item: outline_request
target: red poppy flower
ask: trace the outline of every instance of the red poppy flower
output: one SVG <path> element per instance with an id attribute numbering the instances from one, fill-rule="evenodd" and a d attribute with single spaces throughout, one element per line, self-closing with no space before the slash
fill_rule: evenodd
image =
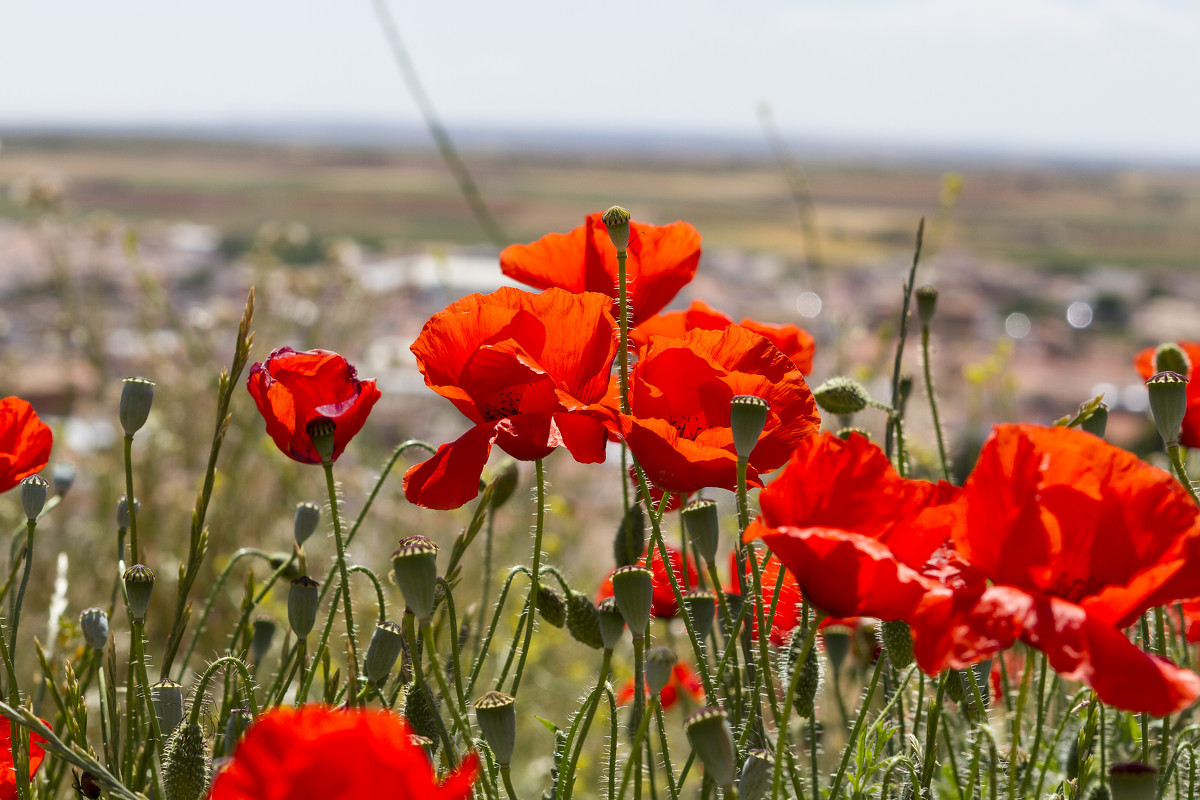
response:
<path id="1" fill-rule="evenodd" d="M 678 612 L 678 608 L 667 571 L 656 547 L 651 562 L 653 596 L 651 613 L 655 618 L 666 619 L 674 618 Z M 677 550 L 668 545 L 667 550 L 673 573 L 682 593 L 698 586 L 698 574 L 693 561 L 689 555 L 686 560 L 686 575 L 684 571 L 684 556 Z M 601 585 L 597 595 L 597 602 L 613 595 L 611 572 Z M 644 567 L 647 561 L 644 554 L 639 560 L 638 565 Z"/>
<path id="2" fill-rule="evenodd" d="M 1184 342 L 1177 342 L 1187 355 L 1191 365 L 1187 376 L 1188 382 L 1186 393 L 1186 411 L 1180 433 L 1180 444 L 1186 447 L 1200 447 L 1200 381 L 1192 381 L 1197 366 L 1200 361 L 1200 343 Z M 1144 379 L 1148 379 L 1158 372 L 1155 368 L 1154 359 L 1156 348 L 1152 347 L 1140 351 L 1135 358 L 1135 367 Z"/>
<path id="3" fill-rule="evenodd" d="M 287 346 L 272 351 L 266 361 L 253 364 L 247 378 L 247 387 L 266 423 L 266 429 L 278 448 L 287 456 L 302 463 L 319 464 L 322 458 L 313 444 L 308 428 L 311 423 L 323 419 L 331 420 L 335 426 L 332 460 L 337 460 L 349 442 L 361 429 L 371 409 L 380 396 L 374 380 L 360 381 L 353 366 L 337 353 L 321 350 L 298 352 Z"/>
<path id="4" fill-rule="evenodd" d="M 669 338 L 681 338 L 690 330 L 723 330 L 733 324 L 733 320 L 699 300 L 694 300 L 686 311 L 657 314 L 630 331 L 631 340 L 640 348 L 648 347 L 651 336 L 665 336 Z M 738 324 L 767 338 L 782 352 L 789 357 L 804 375 L 811 373 L 816 341 L 806 330 L 790 324 L 776 325 L 759 322 L 746 317 Z"/>
<path id="5" fill-rule="evenodd" d="M 450 400 L 475 426 L 455 442 L 442 445 L 433 457 L 409 469 L 404 478 L 405 496 L 413 503 L 428 508 L 447 509 L 461 506 L 477 495 L 479 480 L 493 443 L 518 460 L 539 460 L 563 444 L 577 461 L 597 464 L 605 459 L 606 432 L 602 420 L 608 413 L 599 403 L 606 394 L 619 334 L 608 297 L 594 293 L 574 294 L 555 288 L 537 295 L 509 287 L 488 295 L 471 294 L 432 316 L 411 348 L 428 387 Z"/>
<path id="6" fill-rule="evenodd" d="M 677 702 L 681 694 L 689 697 L 693 701 L 698 703 L 705 698 L 702 681 L 694 669 L 679 661 L 673 668 L 671 678 L 660 692 L 660 702 L 663 710 L 668 710 Z M 619 691 L 616 698 L 618 704 L 625 705 L 633 698 L 635 691 L 635 680 L 631 677 Z M 649 687 L 642 684 L 648 699 L 649 697 Z"/>
<path id="7" fill-rule="evenodd" d="M 838 617 L 871 616 L 886 620 L 908 619 L 930 592 L 949 592 L 941 581 L 962 576 L 949 567 L 948 556 L 937 549 L 948 537 L 955 518 L 952 502 L 959 490 L 949 484 L 899 478 L 880 448 L 856 433 L 844 440 L 825 432 L 799 445 L 784 472 L 760 493 L 761 516 L 744 532 L 746 542 L 761 537 L 787 568 L 803 592 L 817 608 Z"/>
<path id="8" fill-rule="evenodd" d="M 501 251 L 500 262 L 502 272 L 513 279 L 539 289 L 558 287 L 574 293 L 599 292 L 615 300 L 619 296 L 617 254 L 598 211 L 588 216 L 585 224 L 566 234 L 552 233 L 528 245 L 512 245 Z M 663 226 L 631 222 L 626 266 L 627 286 L 631 324 L 635 325 L 659 312 L 694 275 L 700 259 L 700 234 L 689 224 L 682 221 Z"/>
<path id="9" fill-rule="evenodd" d="M 52 445 L 52 433 L 49 427 L 42 423 L 30 404 L 21 398 L 11 396 L 0 400 L 0 493 L 17 485 L 21 480 L 41 471 L 48 462 Z"/>
<path id="10" fill-rule="evenodd" d="M 1062 427 L 999 425 L 985 444 L 961 497 L 963 524 L 953 529 L 957 551 L 995 584 L 967 606 L 942 597 L 921 610 L 917 623 L 916 654 L 926 670 L 963 666 L 1006 648 L 1018 638 L 1045 652 L 1051 665 L 1067 678 L 1089 684 L 1103 701 L 1119 708 L 1161 715 L 1183 708 L 1200 695 L 1200 677 L 1136 648 L 1121 631 L 1153 606 L 1200 595 L 1200 516 L 1187 491 L 1167 473 L 1090 434 Z"/>
<path id="11" fill-rule="evenodd" d="M 795 364 L 765 338 L 734 324 L 722 331 L 691 330 L 683 339 L 656 338 L 630 373 L 630 415 L 618 414 L 614 397 L 608 399 L 621 434 L 651 481 L 661 489 L 688 493 L 708 486 L 736 490 L 736 457 L 730 425 L 731 399 L 739 395 L 755 395 L 767 401 L 769 408 L 766 425 L 750 458 L 747 476 L 750 486 L 762 486 L 758 475 L 782 466 L 798 443 L 816 433 L 820 419 L 811 393 Z"/>
<path id="12" fill-rule="evenodd" d="M 12 756 L 11 723 L 7 718 L 0 718 L 0 800 L 15 800 L 18 796 Z M 28 732 L 30 736 L 29 759 L 29 768 L 31 777 L 36 773 L 45 757 L 43 746 L 47 740 L 35 732 Z M 18 726 L 18 730 L 25 731 L 25 729 Z"/>
<path id="13" fill-rule="evenodd" d="M 319 705 L 309 705 L 296 709 L 281 707 L 265 713 L 256 720 L 237 747 L 231 760 L 216 776 L 208 798 L 212 800 L 294 800 L 298 798 L 320 798 L 324 800 L 354 800 L 383 794 L 397 800 L 467 800 L 478 773 L 478 757 L 473 751 L 440 783 L 422 747 L 410 741 L 411 729 L 402 718 L 383 710 L 341 710 Z"/>

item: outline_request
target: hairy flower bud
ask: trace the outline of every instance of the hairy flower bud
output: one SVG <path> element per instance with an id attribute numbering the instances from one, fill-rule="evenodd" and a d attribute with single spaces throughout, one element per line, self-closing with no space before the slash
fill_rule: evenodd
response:
<path id="1" fill-rule="evenodd" d="M 597 609 L 588 595 L 577 591 L 572 591 L 568 594 L 567 603 L 567 629 L 576 640 L 595 649 L 606 646 Z"/>
<path id="2" fill-rule="evenodd" d="M 1159 345 L 1154 354 L 1154 367 L 1156 372 L 1168 371 L 1177 373 L 1186 377 L 1191 374 L 1191 361 L 1186 351 L 1178 343 L 1170 342 Z"/>
<path id="3" fill-rule="evenodd" d="M 170 740 L 164 754 L 162 775 L 166 796 L 172 800 L 200 800 L 207 791 L 211 762 L 204 734 L 198 722 L 192 722 L 179 727 Z"/>
<path id="4" fill-rule="evenodd" d="M 813 391 L 813 396 L 820 408 L 824 411 L 839 415 L 850 415 L 865 409 L 870 402 L 870 397 L 867 391 L 860 383 L 845 377 L 835 377 L 829 379 Z"/>
<path id="5" fill-rule="evenodd" d="M 542 619 L 552 626 L 559 628 L 563 627 L 567 618 L 567 601 L 565 596 L 558 590 L 551 586 L 539 583 L 536 598 L 537 610 Z"/>
<path id="6" fill-rule="evenodd" d="M 881 645 L 888 658 L 891 665 L 896 669 L 904 669 L 912 663 L 914 657 L 912 636 L 908 623 L 900 620 L 882 622 L 879 629 Z"/>

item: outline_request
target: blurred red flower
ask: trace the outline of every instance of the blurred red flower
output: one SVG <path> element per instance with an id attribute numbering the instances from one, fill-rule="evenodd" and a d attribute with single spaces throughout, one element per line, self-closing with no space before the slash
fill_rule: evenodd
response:
<path id="1" fill-rule="evenodd" d="M 12 756 L 11 723 L 7 718 L 0 717 L 0 800 L 16 800 L 18 794 Z M 36 733 L 28 732 L 30 736 L 29 759 L 29 768 L 31 777 L 37 772 L 45 757 L 43 745 L 46 741 L 43 737 Z M 19 731 L 25 732 L 25 729 L 18 726 Z"/>
<path id="2" fill-rule="evenodd" d="M 782 646 L 787 643 L 790 634 L 800 623 L 800 611 L 803 598 L 795 578 L 772 553 L 760 566 L 761 586 L 765 620 L 774 610 L 774 616 L 771 620 L 769 641 L 776 646 Z M 740 587 L 737 580 L 736 554 L 731 552 L 729 558 L 729 568 L 732 579 L 725 591 L 734 594 L 740 594 Z M 757 616 L 751 608 L 744 612 L 754 640 L 758 638 Z M 747 586 L 751 586 L 752 566 L 747 562 L 745 568 Z M 778 602 L 772 606 L 776 587 L 782 579 Z"/>
<path id="3" fill-rule="evenodd" d="M 661 313 L 643 322 L 629 332 L 631 339 L 640 348 L 648 347 L 651 336 L 665 336 L 669 338 L 682 338 L 690 330 L 723 330 L 733 324 L 733 320 L 699 300 L 693 300 L 687 311 Z M 795 325 L 788 324 L 776 325 L 745 318 L 738 324 L 769 339 L 779 350 L 789 357 L 800 371 L 807 376 L 811 372 L 815 350 L 815 341 L 807 331 Z"/>
<path id="4" fill-rule="evenodd" d="M 656 547 L 651 560 L 652 584 L 653 588 L 652 615 L 657 618 L 668 619 L 675 617 L 678 612 L 678 608 L 667 570 Z M 698 574 L 694 563 L 689 555 L 686 560 L 686 574 L 684 570 L 684 556 L 677 550 L 668 545 L 667 550 L 671 568 L 681 592 L 696 588 L 698 584 Z M 611 574 L 603 581 L 596 597 L 597 601 L 613 595 Z M 646 567 L 646 556 L 644 555 L 637 561 L 639 566 Z"/>
<path id="5" fill-rule="evenodd" d="M 1200 695 L 1200 677 L 1135 647 L 1121 631 L 1148 609 L 1172 601 L 1200 596 L 1200 516 L 1188 493 L 1171 475 L 1088 433 L 1062 427 L 1004 424 L 995 428 L 962 492 L 962 524 L 952 529 L 957 551 L 994 584 L 968 605 L 943 596 L 922 609 L 914 625 L 917 659 L 927 671 L 963 666 L 1007 648 L 1018 638 L 1045 652 L 1051 665 L 1067 679 L 1086 682 L 1106 704 L 1161 716 L 1184 708 Z"/>
<path id="6" fill-rule="evenodd" d="M 948 538 L 956 518 L 952 503 L 959 490 L 945 482 L 936 484 L 899 477 L 880 448 L 857 433 L 844 440 L 827 432 L 799 444 L 783 473 L 760 493 L 761 515 L 744 532 L 746 542 L 760 537 L 793 575 L 799 588 L 817 608 L 837 617 L 873 616 L 884 620 L 909 619 L 930 592 L 948 592 L 942 580 L 962 579 L 961 569 L 950 569 L 949 555 L 938 549 Z M 960 588 L 978 581 L 965 581 Z"/>
<path id="7" fill-rule="evenodd" d="M 1187 407 L 1180 434 L 1180 444 L 1186 447 L 1200 447 L 1200 381 L 1191 380 L 1195 374 L 1196 366 L 1200 361 L 1200 343 L 1179 341 L 1177 344 L 1184 350 L 1191 364 L 1187 377 L 1188 383 L 1186 391 Z M 1154 360 L 1156 348 L 1150 347 L 1139 352 L 1135 358 L 1135 366 L 1143 379 L 1148 379 L 1158 372 Z"/>
<path id="8" fill-rule="evenodd" d="M 607 411 L 599 404 L 607 390 L 618 337 L 608 297 L 594 293 L 573 294 L 558 288 L 535 294 L 512 288 L 503 288 L 489 295 L 471 294 L 432 316 L 411 348 L 428 387 L 450 400 L 475 426 L 456 441 L 442 445 L 430 459 L 409 469 L 404 478 L 404 493 L 411 502 L 427 508 L 455 509 L 477 496 L 479 479 L 494 443 L 518 460 L 539 460 L 563 444 L 577 461 L 597 464 L 605 459 Z"/>
<path id="9" fill-rule="evenodd" d="M 739 395 L 755 395 L 767 401 L 769 409 L 766 425 L 751 456 L 747 476 L 749 485 L 762 486 L 758 475 L 782 466 L 795 446 L 818 431 L 819 417 L 812 395 L 796 365 L 764 337 L 733 324 L 722 331 L 694 330 L 681 339 L 656 338 L 630 373 L 630 415 L 618 414 L 619 402 L 610 394 L 608 401 L 616 426 L 649 478 L 660 489 L 688 493 L 708 486 L 736 490 L 736 456 L 730 424 L 731 399 Z"/>
<path id="10" fill-rule="evenodd" d="M 702 682 L 698 674 L 690 667 L 679 661 L 673 668 L 671 678 L 660 692 L 660 700 L 663 711 L 671 708 L 678 700 L 681 694 L 688 696 L 691 700 L 698 703 L 705 698 Z M 633 697 L 635 692 L 635 680 L 631 677 L 619 691 L 616 698 L 617 703 L 621 705 L 627 704 Z M 649 686 L 642 685 L 649 699 Z"/>
<path id="11" fill-rule="evenodd" d="M 397 800 L 467 800 L 478 773 L 478 757 L 473 751 L 440 783 L 423 748 L 410 741 L 411 729 L 403 719 L 384 710 L 341 710 L 319 705 L 308 705 L 297 709 L 282 707 L 266 712 L 253 723 L 226 766 L 217 773 L 208 800 L 299 800 L 304 797 L 325 800 L 356 800 L 382 795 Z"/>
<path id="12" fill-rule="evenodd" d="M 339 354 L 325 350 L 295 351 L 288 346 L 273 350 L 265 362 L 254 363 L 247 378 L 247 387 L 266 423 L 266 429 L 278 448 L 287 456 L 302 463 L 319 464 L 322 460 L 312 441 L 308 426 L 319 419 L 331 420 L 335 424 L 333 461 L 339 457 L 349 442 L 361 429 L 380 394 L 374 380 L 358 381 L 355 368 Z"/>
<path id="13" fill-rule="evenodd" d="M 511 278 L 539 289 L 558 287 L 574 293 L 599 292 L 615 300 L 619 295 L 617 258 L 601 213 L 588 215 L 584 224 L 567 234 L 551 233 L 528 245 L 511 245 L 500 253 L 501 271 Z M 631 324 L 635 325 L 659 312 L 695 274 L 701 253 L 700 234 L 689 224 L 681 221 L 660 227 L 631 221 L 626 265 L 627 285 Z M 617 314 L 616 302 L 611 313 Z"/>
<path id="14" fill-rule="evenodd" d="M 49 460 L 52 444 L 52 433 L 50 428 L 42 422 L 30 404 L 21 398 L 11 396 L 0 400 L 0 493 L 17 485 L 21 480 L 37 473 L 45 467 Z"/>

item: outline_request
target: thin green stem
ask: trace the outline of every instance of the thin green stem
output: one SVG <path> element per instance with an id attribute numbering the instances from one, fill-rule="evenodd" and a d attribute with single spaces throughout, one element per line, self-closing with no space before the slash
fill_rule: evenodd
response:
<path id="1" fill-rule="evenodd" d="M 802 617 L 809 626 L 804 644 L 795 662 L 780 716 L 777 721 L 777 733 L 776 756 L 772 778 L 772 800 L 779 800 L 782 784 L 782 754 L 788 750 L 787 745 L 789 716 L 793 707 L 800 680 L 803 673 L 803 665 L 814 645 L 820 619 L 818 613 L 809 624 L 806 616 Z M 814 760 L 813 781 L 814 798 L 818 797 L 816 768 Z M 810 746 L 815 758 L 815 742 L 810 742 Z M 815 721 L 815 713 L 811 719 Z"/>
<path id="2" fill-rule="evenodd" d="M 1167 446 L 1167 454 L 1173 470 L 1179 480 L 1188 491 L 1194 502 L 1200 505 L 1200 494 L 1188 476 L 1183 458 L 1182 450 L 1178 443 L 1175 443 Z"/>
<path id="3" fill-rule="evenodd" d="M 136 666 L 138 683 L 144 703 L 144 709 L 150 729 L 150 740 L 146 745 L 151 761 L 154 793 L 154 797 L 166 797 L 162 783 L 161 766 L 158 755 L 164 744 L 158 718 L 153 706 L 150 683 L 145 665 L 144 636 L 145 621 L 134 619 L 132 626 L 132 643 L 135 653 L 133 661 Z M 127 698 L 127 703 L 134 702 L 132 698 Z M 247 684 L 247 694 L 251 691 Z"/>
<path id="4" fill-rule="evenodd" d="M 413 614 L 405 613 L 405 630 L 409 643 L 409 651 L 412 655 L 412 666 L 418 689 L 425 692 L 429 708 L 436 709 L 436 705 L 431 688 L 425 675 L 423 660 L 417 649 L 417 638 L 415 618 Z M 460 760 L 458 754 L 439 714 L 433 712 L 432 716 L 436 724 L 445 752 L 449 754 L 454 764 Z M 447 693 L 446 698 L 447 703 L 453 703 Z"/>
<path id="5" fill-rule="evenodd" d="M 922 353 L 923 369 L 926 391 L 930 405 L 933 425 L 935 430 L 940 462 L 945 480 L 951 480 L 949 465 L 942 428 L 940 422 L 936 394 L 933 382 L 930 352 L 930 330 L 928 326 L 922 325 Z"/>
<path id="6" fill-rule="evenodd" d="M 34 537 L 36 526 L 36 520 L 28 520 L 26 532 L 26 542 L 24 550 L 24 565 L 22 579 L 15 600 L 12 613 L 12 624 L 9 647 L 12 652 L 16 652 L 16 640 L 22 604 L 31 573 Z"/>
<path id="7" fill-rule="evenodd" d="M 349 655 L 352 661 L 351 667 L 354 675 L 358 674 L 359 666 L 352 609 L 352 601 L 346 561 L 345 544 L 343 537 L 339 505 L 333 474 L 333 462 L 326 458 L 322 464 L 325 474 L 327 491 L 329 496 L 336 548 L 337 567 L 340 575 L 347 638 L 349 643 Z"/>
<path id="8" fill-rule="evenodd" d="M 931 798 L 930 787 L 936 762 L 937 740 L 937 730 L 941 715 L 946 683 L 951 677 L 958 678 L 951 670 L 945 670 L 940 677 L 935 695 L 931 700 L 927 718 L 924 758 L 921 769 L 920 789 L 918 797 L 922 800 L 927 800 Z"/>
<path id="9" fill-rule="evenodd" d="M 203 610 L 177 674 L 176 681 L 180 683 L 191 659 L 200 636 L 222 587 L 232 570 L 239 560 L 248 556 L 256 556 L 269 563 L 272 555 L 260 548 L 241 548 L 234 553 L 229 562 L 219 574 L 212 590 L 208 593 Z"/>
<path id="10" fill-rule="evenodd" d="M 649 727 L 650 722 L 654 715 L 653 711 L 659 707 L 659 698 L 656 696 L 651 698 L 650 713 L 643 714 L 638 727 L 634 735 L 630 752 L 636 756 L 640 754 L 643 740 Z M 627 759 L 620 784 L 618 798 L 624 798 L 627 787 L 634 767 L 640 764 L 640 759 L 635 757 Z M 640 774 L 638 779 L 640 783 Z"/>
<path id="11" fill-rule="evenodd" d="M 629 319 L 629 309 L 627 279 L 627 253 L 624 249 L 617 252 L 619 300 L 618 304 L 619 346 L 618 350 L 619 378 L 619 385 L 621 405 L 621 413 L 626 414 L 631 413 L 629 399 L 629 335 L 628 331 Z"/>
<path id="12" fill-rule="evenodd" d="M 902 310 L 893 369 L 891 389 L 891 408 L 898 408 L 900 389 L 901 370 L 904 347 L 907 338 L 911 299 L 915 283 L 915 276 L 920 257 L 924 235 L 925 220 L 922 216 L 917 231 L 914 253 L 908 278 L 904 285 Z M 890 459 L 892 454 L 894 427 L 898 426 L 900 421 L 898 415 L 889 421 L 886 429 L 885 452 Z"/>
<path id="13" fill-rule="evenodd" d="M 852 753 L 857 745 L 861 729 L 867 715 L 886 662 L 886 658 L 878 658 L 876 663 L 870 684 L 865 697 L 860 707 L 839 765 L 830 793 L 831 798 L 839 798 L 839 790 Z"/>
<path id="14" fill-rule="evenodd" d="M 533 562 L 531 573 L 531 583 L 526 608 L 525 632 L 520 654 L 513 677 L 510 693 L 515 699 L 522 678 L 524 666 L 531 644 L 537 598 L 542 551 L 542 541 L 544 525 L 545 499 L 545 479 L 543 459 L 536 459 L 535 464 L 536 502 Z"/>
<path id="15" fill-rule="evenodd" d="M 1047 660 L 1044 654 L 1039 653 L 1037 657 L 1039 662 L 1039 671 L 1037 691 L 1037 720 L 1034 735 L 1034 739 L 1029 752 L 1028 760 L 1031 765 L 1035 764 L 1042 737 L 1045 718 L 1046 705 L 1045 690 L 1047 675 Z M 1033 771 L 1032 769 L 1026 769 L 1022 778 L 1018 792 L 1021 796 L 1025 796 L 1029 786 Z"/>
<path id="16" fill-rule="evenodd" d="M 124 438 L 124 462 L 127 504 L 129 517 L 129 531 L 131 558 L 131 564 L 140 564 L 139 557 L 137 530 L 137 511 L 133 489 L 132 448 L 133 434 L 126 434 Z"/>
<path id="17" fill-rule="evenodd" d="M 610 672 L 613 653 L 612 649 L 605 649 L 603 653 L 600 674 L 594 689 L 588 698 L 581 724 L 573 724 L 563 749 L 570 756 L 566 769 L 560 772 L 560 784 L 563 788 L 563 800 L 570 800 L 573 790 L 578 762 L 582 748 L 597 709 Z M 574 741 L 577 735 L 579 740 Z"/>
<path id="18" fill-rule="evenodd" d="M 453 721 L 463 737 L 464 741 L 471 742 L 472 736 L 469 722 L 465 714 L 465 702 L 461 694 L 453 694 L 446 678 L 445 671 L 437 656 L 436 643 L 432 628 L 429 623 L 420 624 L 420 632 L 423 639 L 425 652 L 428 656 L 442 696 L 450 710 Z"/>

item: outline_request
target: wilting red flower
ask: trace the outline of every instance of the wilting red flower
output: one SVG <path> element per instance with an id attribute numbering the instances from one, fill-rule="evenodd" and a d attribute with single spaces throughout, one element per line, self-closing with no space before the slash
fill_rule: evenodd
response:
<path id="1" fill-rule="evenodd" d="M 952 577 L 945 555 L 937 549 L 948 537 L 955 518 L 951 502 L 959 491 L 949 484 L 904 479 L 897 475 L 881 449 L 857 433 L 844 440 L 825 432 L 799 445 L 784 472 L 760 493 L 761 516 L 744 532 L 746 542 L 761 537 L 792 574 L 800 589 L 817 608 L 839 617 L 871 616 L 886 620 L 908 619 L 930 591 L 947 591 L 935 571 L 943 570 L 945 580 Z"/>
<path id="2" fill-rule="evenodd" d="M 253 723 L 226 766 L 217 774 L 207 800 L 293 800 L 297 798 L 320 798 L 324 800 L 351 800 L 382 795 L 399 800 L 467 800 L 478 773 L 478 757 L 473 751 L 440 783 L 422 747 L 410 741 L 411 729 L 402 718 L 383 710 L 339 710 L 317 704 L 296 709 L 281 707 L 265 713 Z"/>
<path id="3" fill-rule="evenodd" d="M 325 350 L 295 351 L 288 346 L 273 350 L 265 362 L 256 363 L 251 367 L 247 381 L 247 387 L 266 423 L 266 429 L 278 448 L 287 456 L 302 463 L 319 464 L 323 460 L 314 445 L 308 427 L 317 420 L 326 419 L 335 424 L 333 461 L 339 457 L 351 439 L 359 432 L 380 394 L 373 380 L 359 381 L 354 367 L 339 354 Z"/>
<path id="4" fill-rule="evenodd" d="M 693 300 L 687 311 L 656 314 L 630 331 L 630 338 L 641 348 L 648 347 L 651 336 L 665 336 L 671 338 L 681 338 L 690 330 L 723 330 L 733 324 L 733 320 L 699 300 Z M 810 333 L 795 325 L 788 324 L 776 325 L 745 318 L 738 324 L 767 338 L 782 352 L 789 357 L 801 372 L 806 375 L 811 372 L 816 343 Z"/>
<path id="5" fill-rule="evenodd" d="M 985 445 L 961 498 L 964 523 L 952 531 L 958 552 L 995 584 L 965 608 L 952 597 L 940 598 L 923 608 L 915 625 L 917 658 L 927 671 L 970 664 L 1009 646 L 1018 638 L 1046 652 L 1050 664 L 1067 679 L 1085 682 L 1105 702 L 1118 708 L 1161 715 L 1182 709 L 1200 695 L 1200 677 L 1135 647 L 1121 631 L 1152 606 L 1200 595 L 1200 516 L 1187 491 L 1167 473 L 1085 432 L 1059 427 L 998 425 Z"/>
<path id="6" fill-rule="evenodd" d="M 1200 363 L 1200 343 L 1186 342 L 1177 342 L 1187 355 L 1191 365 L 1187 375 L 1188 381 L 1186 392 L 1186 411 L 1180 433 L 1180 444 L 1186 447 L 1200 447 L 1200 381 L 1192 381 L 1198 363 Z M 1144 379 L 1148 379 L 1158 372 L 1155 366 L 1155 353 L 1157 348 L 1151 347 L 1140 351 L 1135 358 L 1135 367 Z"/>
<path id="7" fill-rule="evenodd" d="M 652 603 L 652 615 L 657 618 L 668 619 L 675 617 L 678 612 L 678 608 L 667 571 L 658 549 L 654 548 L 650 569 L 652 573 L 653 598 Z M 689 555 L 686 559 L 686 575 L 684 571 L 684 556 L 677 550 L 668 545 L 667 550 L 671 568 L 682 593 L 698 586 L 698 575 L 693 561 Z M 597 595 L 597 601 L 613 595 L 611 572 L 601 585 Z M 637 561 L 639 566 L 646 567 L 646 556 L 644 555 Z"/>
<path id="8" fill-rule="evenodd" d="M 619 337 L 608 297 L 594 293 L 574 294 L 555 288 L 538 295 L 508 287 L 491 294 L 466 296 L 430 318 L 411 349 L 430 389 L 448 398 L 475 426 L 455 442 L 442 445 L 433 457 L 409 469 L 404 478 L 405 495 L 412 503 L 429 508 L 457 508 L 477 495 L 479 479 L 494 443 L 516 459 L 536 461 L 563 444 L 577 461 L 597 464 L 605 459 L 605 409 L 597 403 L 605 397 Z"/>
<path id="9" fill-rule="evenodd" d="M 0 800 L 15 800 L 18 796 L 12 756 L 11 723 L 7 718 L 0 718 Z M 47 740 L 35 732 L 28 732 L 30 736 L 29 759 L 30 776 L 35 775 L 45 757 L 43 746 Z M 25 729 L 18 726 L 19 731 L 25 732 Z"/>
<path id="10" fill-rule="evenodd" d="M 539 289 L 558 287 L 574 293 L 597 292 L 615 299 L 619 297 L 617 253 L 610 239 L 600 212 L 588 215 L 585 224 L 566 234 L 549 234 L 528 245 L 511 245 L 501 252 L 500 263 L 503 273 L 513 279 Z M 659 312 L 694 275 L 700 258 L 700 234 L 689 224 L 682 221 L 663 226 L 631 222 L 626 266 L 627 286 L 631 323 L 635 325 Z"/>
<path id="11" fill-rule="evenodd" d="M 699 702 L 705 698 L 702 682 L 698 674 L 690 667 L 679 661 L 672 669 L 672 676 L 660 693 L 660 703 L 664 710 L 671 708 L 678 700 L 681 693 L 689 697 L 695 702 Z M 622 705 L 627 703 L 633 698 L 635 691 L 635 681 L 631 677 L 617 693 L 616 702 Z M 649 697 L 649 687 L 642 684 L 648 699 Z"/>
<path id="12" fill-rule="evenodd" d="M 795 446 L 818 431 L 819 417 L 812 395 L 796 365 L 765 338 L 734 324 L 722 331 L 691 330 L 683 339 L 656 338 L 630 373 L 630 415 L 618 414 L 614 398 L 608 400 L 620 432 L 649 478 L 660 489 L 689 493 L 708 486 L 736 490 L 736 457 L 730 425 L 731 399 L 739 395 L 756 395 L 769 405 L 767 422 L 749 461 L 748 484 L 761 487 L 760 474 L 782 466 Z"/>
<path id="13" fill-rule="evenodd" d="M 49 427 L 42 422 L 30 404 L 21 398 L 11 396 L 0 400 L 0 493 L 15 486 L 24 478 L 35 474 L 42 470 L 48 462 L 52 445 L 52 433 Z"/>

